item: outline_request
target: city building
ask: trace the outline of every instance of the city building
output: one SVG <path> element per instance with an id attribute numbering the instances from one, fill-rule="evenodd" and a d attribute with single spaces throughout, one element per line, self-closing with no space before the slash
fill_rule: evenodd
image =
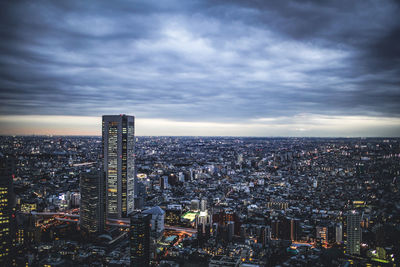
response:
<path id="1" fill-rule="evenodd" d="M 208 211 L 206 210 L 204 211 L 202 211 L 197 214 L 196 215 L 195 224 L 199 232 L 205 235 L 205 236 L 209 236 L 210 232 L 210 230 L 207 231 L 206 228 L 211 228 L 212 222 L 212 216 L 208 214 Z"/>
<path id="2" fill-rule="evenodd" d="M 324 226 L 317 226 L 316 229 L 316 238 L 320 240 L 321 243 L 326 245 L 328 242 L 328 227 Z"/>
<path id="3" fill-rule="evenodd" d="M 271 221 L 271 237 L 277 239 L 289 240 L 296 241 L 294 240 L 299 240 L 301 230 L 300 227 L 300 220 L 295 218 L 285 217 L 274 217 Z"/>
<path id="4" fill-rule="evenodd" d="M 286 210 L 288 207 L 288 203 L 284 201 L 271 201 L 267 203 L 267 207 L 270 209 L 282 210 Z"/>
<path id="5" fill-rule="evenodd" d="M 291 218 L 290 221 L 290 226 L 291 240 L 293 241 L 298 240 L 300 239 L 301 229 L 300 224 L 300 220 L 296 218 Z"/>
<path id="6" fill-rule="evenodd" d="M 341 224 L 340 222 L 336 224 L 335 231 L 335 240 L 337 244 L 341 244 L 343 239 L 343 229 L 342 222 Z"/>
<path id="7" fill-rule="evenodd" d="M 265 266 L 264 262 L 271 266 L 332 266 L 399 265 L 397 245 L 399 238 L 400 198 L 398 188 L 399 173 L 400 139 L 351 138 L 347 139 L 323 138 L 289 138 L 189 137 L 135 137 L 135 165 L 140 181 L 135 196 L 135 211 L 142 210 L 141 205 L 152 208 L 139 214 L 149 213 L 148 231 L 137 229 L 136 237 L 129 239 L 130 218 L 115 219 L 109 218 L 106 231 L 92 240 L 78 232 L 79 202 L 83 213 L 91 203 L 86 195 L 97 190 L 85 189 L 82 178 L 93 165 L 98 170 L 98 159 L 102 154 L 102 137 L 73 136 L 68 137 L 33 136 L 13 137 L 0 136 L 1 151 L 15 159 L 15 170 L 12 176 L 13 186 L 17 199 L 16 212 L 11 231 L 13 263 L 0 266 L 82 265 L 99 266 L 130 266 L 130 240 L 136 261 L 145 260 L 145 243 L 150 240 L 149 250 L 150 264 L 155 266 L 166 261 L 176 264 L 196 263 L 199 267 L 217 263 L 224 267 L 231 263 L 218 258 L 233 259 L 234 266 Z M 343 210 L 356 209 L 361 216 L 362 241 L 359 254 L 344 256 L 349 254 L 352 236 L 352 219 Z M 154 238 L 162 227 L 161 213 L 158 207 L 165 211 L 165 229 L 159 241 Z M 160 188 L 160 177 L 167 178 L 169 186 L 164 190 Z M 360 161 L 365 168 L 362 174 L 357 174 L 355 168 Z M 245 155 L 240 167 L 235 162 L 238 153 Z M 313 188 L 313 180 L 318 180 L 318 188 Z M 138 220 L 136 227 L 146 228 Z M 190 179 L 191 172 L 197 179 Z M 132 261 L 132 265 L 142 266 Z M 94 185 L 88 180 L 89 187 Z"/>
<path id="8" fill-rule="evenodd" d="M 182 211 L 182 206 L 180 205 L 168 205 L 166 210 L 165 219 L 165 223 L 169 225 L 179 225 L 181 221 Z"/>
<path id="9" fill-rule="evenodd" d="M 13 180 L 14 163 L 13 159 L 8 156 L 4 155 L 0 152 L 0 265 L 5 266 L 11 264 L 12 242 L 12 229 L 14 225 L 11 221 L 14 215 L 15 199 L 13 189 Z"/>
<path id="10" fill-rule="evenodd" d="M 89 235 L 103 232 L 105 223 L 104 208 L 104 197 L 105 193 L 104 184 L 104 177 L 101 172 L 95 168 L 91 168 L 90 170 L 81 173 L 80 182 L 80 192 L 81 196 L 80 205 L 80 225 L 81 229 L 89 234 Z"/>
<path id="11" fill-rule="evenodd" d="M 106 218 L 118 218 L 127 217 L 134 209 L 135 186 L 136 182 L 135 159 L 134 116 L 120 115 L 104 115 L 102 123 L 102 150 L 103 154 L 106 191 Z"/>
<path id="12" fill-rule="evenodd" d="M 157 206 L 144 211 L 143 210 L 143 214 L 147 214 L 151 215 L 151 222 L 150 220 L 151 226 L 151 233 L 153 237 L 157 239 L 161 237 L 164 231 L 164 223 L 165 211 L 158 206 Z"/>
<path id="13" fill-rule="evenodd" d="M 200 203 L 198 199 L 194 199 L 192 200 L 191 201 L 191 205 L 190 207 L 191 211 L 199 211 L 200 207 Z"/>
<path id="14" fill-rule="evenodd" d="M 162 176 L 160 179 L 160 185 L 161 189 L 168 189 L 169 187 L 168 180 L 168 176 Z"/>
<path id="15" fill-rule="evenodd" d="M 234 234 L 235 223 L 233 221 L 229 221 L 227 224 L 228 234 L 228 240 L 231 241 L 232 241 Z"/>
<path id="16" fill-rule="evenodd" d="M 233 267 L 238 266 L 240 259 L 231 257 L 217 255 L 217 256 L 212 257 L 208 266 L 211 267 Z"/>
<path id="17" fill-rule="evenodd" d="M 240 220 L 236 213 L 233 212 L 229 210 L 220 210 L 220 211 L 213 213 L 212 217 L 211 218 L 211 223 L 217 223 L 218 225 L 218 229 L 222 227 L 222 226 L 226 226 L 230 221 L 234 222 L 234 234 L 236 235 L 240 235 L 240 229 L 241 225 Z"/>
<path id="18" fill-rule="evenodd" d="M 207 199 L 202 199 L 200 203 L 200 211 L 203 212 L 207 210 Z"/>
<path id="19" fill-rule="evenodd" d="M 145 267 L 150 265 L 150 233 L 151 225 L 150 227 L 151 214 L 146 214 L 139 212 L 131 214 L 130 221 L 130 266 L 134 267 L 141 266 Z"/>
<path id="20" fill-rule="evenodd" d="M 352 255 L 359 255 L 360 253 L 360 248 L 362 235 L 360 221 L 361 223 L 361 215 L 355 211 L 352 211 L 347 214 L 346 222 L 346 235 L 347 237 L 345 245 L 346 245 L 346 253 Z"/>

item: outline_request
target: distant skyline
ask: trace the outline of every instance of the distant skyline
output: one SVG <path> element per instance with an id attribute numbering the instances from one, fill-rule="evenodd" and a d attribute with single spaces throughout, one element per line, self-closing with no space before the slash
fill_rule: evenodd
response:
<path id="1" fill-rule="evenodd" d="M 298 0 L 280 1 L 223 1 L 141 1 L 3 1 L 0 5 L 1 40 L 0 45 L 0 135 L 15 135 L 45 134 L 62 135 L 101 135 L 101 115 L 123 114 L 136 116 L 136 135 L 223 136 L 400 137 L 400 1 L 302 1 Z"/>
<path id="2" fill-rule="evenodd" d="M 400 119 L 386 118 L 381 118 L 377 119 L 368 117 L 345 117 L 347 118 L 329 116 L 323 117 L 316 117 L 298 116 L 291 121 L 287 118 L 279 118 L 242 123 L 189 122 L 172 121 L 164 119 L 147 119 L 135 118 L 135 136 L 230 136 L 285 137 L 398 137 L 398 126 L 400 123 Z M 101 136 L 101 117 L 54 116 L 31 116 L 6 116 L 0 118 L 0 123 L 2 127 L 0 135 L 78 135 Z M 356 128 L 358 132 L 354 131 Z"/>

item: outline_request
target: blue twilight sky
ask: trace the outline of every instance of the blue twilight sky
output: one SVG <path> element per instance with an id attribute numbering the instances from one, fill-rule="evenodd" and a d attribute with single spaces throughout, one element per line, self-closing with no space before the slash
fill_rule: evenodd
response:
<path id="1" fill-rule="evenodd" d="M 136 116 L 136 134 L 141 135 L 213 135 L 276 136 L 400 136 L 400 1 L 335 0 L 329 1 L 282 0 L 204 1 L 128 1 L 2 1 L 0 7 L 0 134 L 100 134 L 100 115 L 127 113 Z"/>

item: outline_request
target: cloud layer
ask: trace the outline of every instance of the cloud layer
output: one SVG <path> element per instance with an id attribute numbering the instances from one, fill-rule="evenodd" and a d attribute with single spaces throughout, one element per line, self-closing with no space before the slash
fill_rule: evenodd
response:
<path id="1" fill-rule="evenodd" d="M 247 123 L 268 118 L 288 118 L 287 122 L 299 116 L 351 116 L 400 118 L 400 6 L 394 1 L 323 1 L 257 1 L 221 1 L 9 1 L 1 4 L 0 19 L 0 116 L 27 115 L 99 116 L 103 114 L 124 113 L 133 114 L 138 117 L 189 122 Z"/>

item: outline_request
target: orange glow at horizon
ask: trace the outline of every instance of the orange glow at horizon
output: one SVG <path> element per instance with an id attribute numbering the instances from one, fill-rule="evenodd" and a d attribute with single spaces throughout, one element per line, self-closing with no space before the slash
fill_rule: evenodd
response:
<path id="1" fill-rule="evenodd" d="M 345 137 L 399 137 L 400 129 L 400 118 L 349 116 L 327 116 L 308 114 L 297 115 L 299 116 L 287 117 L 251 119 L 246 121 L 233 123 L 175 121 L 166 119 L 148 118 L 135 118 L 135 135 L 140 136 L 262 136 L 266 137 L 271 136 L 307 136 L 332 137 L 336 136 Z M 55 116 L 33 115 L 9 115 L 0 117 L 0 135 L 72 135 L 101 136 L 101 116 L 96 117 L 82 116 Z"/>

